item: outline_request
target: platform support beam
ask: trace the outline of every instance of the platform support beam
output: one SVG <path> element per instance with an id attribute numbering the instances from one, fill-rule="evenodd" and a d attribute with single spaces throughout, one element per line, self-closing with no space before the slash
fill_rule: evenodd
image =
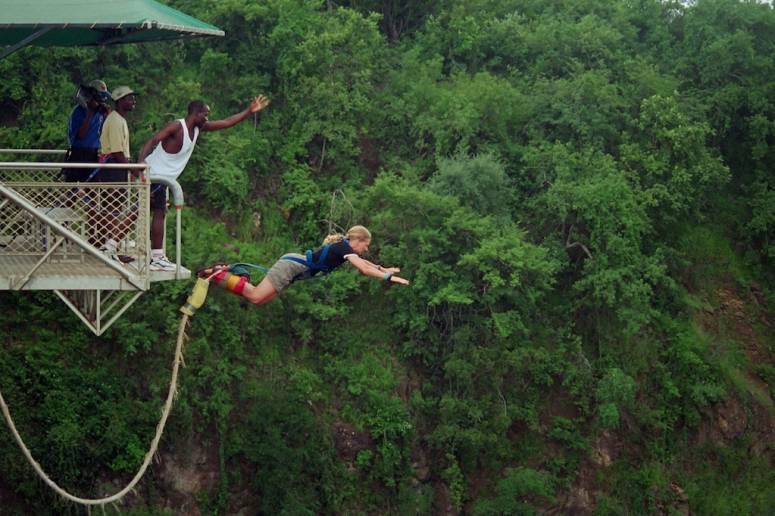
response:
<path id="1" fill-rule="evenodd" d="M 145 291 L 113 291 L 91 290 L 70 291 L 54 290 L 55 294 L 68 306 L 95 335 L 100 336 L 130 307 L 136 302 Z M 114 297 L 107 307 L 108 300 Z M 103 295 L 106 291 L 108 295 Z"/>
<path id="2" fill-rule="evenodd" d="M 14 285 L 14 290 L 21 290 L 27 283 L 32 275 L 55 251 L 65 240 L 62 236 L 55 243 L 38 261 L 26 274 L 19 283 L 18 285 Z"/>

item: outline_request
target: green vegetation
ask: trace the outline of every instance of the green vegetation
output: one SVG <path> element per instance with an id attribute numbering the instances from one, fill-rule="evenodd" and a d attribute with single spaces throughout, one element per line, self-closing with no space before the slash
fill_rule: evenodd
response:
<path id="1" fill-rule="evenodd" d="M 775 145 L 775 10 L 753 1 L 469 0 L 370 2 L 270 0 L 168 0 L 171 5 L 225 29 L 227 38 L 98 49 L 26 49 L 0 62 L 0 139 L 5 147 L 63 148 L 72 92 L 77 82 L 102 77 L 111 88 L 125 83 L 142 93 L 129 121 L 134 155 L 150 135 L 200 97 L 211 105 L 213 120 L 242 109 L 253 95 L 264 92 L 273 102 L 256 120 L 202 138 L 181 180 L 189 205 L 184 216 L 184 263 L 192 268 L 220 259 L 270 264 L 282 253 L 318 245 L 330 224 L 362 223 L 373 231 L 372 261 L 400 266 L 413 285 L 394 289 L 346 270 L 294 287 L 260 310 L 214 291 L 190 327 L 178 399 L 161 446 L 161 459 L 132 498 L 131 515 L 177 513 L 182 499 L 209 514 L 426 514 L 430 513 L 513 514 L 583 511 L 599 514 L 764 514 L 775 505 L 773 490 L 775 363 Z M 0 294 L 0 386 L 34 455 L 57 482 L 80 495 L 96 495 L 128 480 L 143 459 L 167 385 L 180 306 L 191 284 L 156 284 L 104 337 L 96 338 L 51 294 Z M 76 514 L 38 481 L 10 438 L 0 440 L 0 501 L 10 514 Z M 171 481 L 171 463 L 197 477 L 188 492 Z"/>

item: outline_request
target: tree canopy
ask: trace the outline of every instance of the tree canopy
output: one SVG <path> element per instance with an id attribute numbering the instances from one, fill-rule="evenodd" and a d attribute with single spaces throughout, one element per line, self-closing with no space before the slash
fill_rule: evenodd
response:
<path id="1" fill-rule="evenodd" d="M 259 92 L 272 99 L 266 112 L 226 131 L 203 135 L 181 179 L 190 206 L 184 216 L 183 263 L 195 268 L 220 260 L 270 264 L 282 254 L 318 247 L 329 228 L 364 224 L 374 235 L 368 260 L 399 267 L 413 285 L 394 289 L 346 270 L 295 285 L 278 299 L 258 309 L 215 291 L 192 323 L 181 385 L 158 466 L 128 504 L 131 514 L 175 513 L 193 507 L 212 514 L 315 514 L 408 513 L 534 514 L 546 511 L 617 514 L 678 512 L 760 514 L 775 506 L 772 432 L 775 389 L 775 183 L 771 171 L 775 165 L 775 10 L 765 2 L 729 0 L 474 0 L 424 1 L 170 0 L 163 2 L 226 30 L 226 38 L 93 49 L 25 49 L 0 62 L 0 139 L 5 147 L 66 148 L 66 125 L 76 84 L 101 77 L 111 88 L 125 83 L 142 94 L 129 120 L 133 157 L 148 138 L 200 97 L 212 107 L 212 120 L 240 111 Z M 141 463 L 166 383 L 179 306 L 192 284 L 157 284 L 102 337 L 93 337 L 51 295 L 20 293 L 0 295 L 0 385 L 35 456 L 63 486 L 88 494 L 126 477 Z M 0 504 L 15 513 L 59 514 L 71 509 L 38 483 L 9 438 L 0 440 Z M 199 472 L 195 491 L 181 491 L 168 479 L 173 466 Z"/>

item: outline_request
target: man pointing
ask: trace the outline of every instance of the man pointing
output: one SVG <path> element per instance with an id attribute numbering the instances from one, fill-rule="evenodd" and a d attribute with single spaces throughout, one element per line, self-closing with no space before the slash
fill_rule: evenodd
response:
<path id="1" fill-rule="evenodd" d="M 146 142 L 139 155 L 138 162 L 148 164 L 151 176 L 163 176 L 174 180 L 182 173 L 192 153 L 200 132 L 215 131 L 231 127 L 244 120 L 254 113 L 261 111 L 270 103 L 264 95 L 259 95 L 242 111 L 222 120 L 209 121 L 210 107 L 201 100 L 192 101 L 189 105 L 186 117 L 175 121 L 167 125 Z M 166 209 L 167 187 L 161 184 L 152 183 L 151 204 L 152 217 L 151 234 L 151 259 L 149 269 L 153 271 L 175 271 L 177 266 L 166 257 L 163 243 Z"/>

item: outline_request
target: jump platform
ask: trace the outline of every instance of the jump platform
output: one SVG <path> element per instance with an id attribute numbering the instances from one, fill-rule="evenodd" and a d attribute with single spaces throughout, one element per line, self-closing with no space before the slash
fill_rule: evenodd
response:
<path id="1" fill-rule="evenodd" d="M 94 163 L 18 162 L 0 162 L 0 291 L 51 291 L 63 300 L 84 323 L 97 335 L 101 334 L 156 282 L 189 279 L 192 272 L 181 265 L 181 209 L 183 205 L 182 191 L 177 183 L 164 178 L 150 178 L 144 164 L 101 164 L 99 168 L 112 168 L 127 171 L 125 181 L 109 183 L 64 183 L 60 170 L 64 168 L 94 168 Z M 166 183 L 172 193 L 175 209 L 175 271 L 153 271 L 149 270 L 150 252 L 150 186 L 152 181 Z M 128 263 L 118 262 L 99 250 L 109 239 L 119 243 L 118 254 L 123 255 Z M 0 148 L 0 153 L 17 151 Z"/>
<path id="2" fill-rule="evenodd" d="M 186 280 L 191 278 L 191 271 L 183 266 L 177 275 L 175 271 L 150 271 L 144 276 L 132 262 L 123 266 L 134 275 L 134 284 L 92 256 L 84 256 L 82 261 L 73 262 L 43 263 L 20 290 L 90 290 L 94 289 L 105 290 L 137 290 L 136 283 L 168 281 L 180 279 Z M 14 285 L 23 280 L 25 276 L 36 264 L 37 258 L 33 256 L 5 256 L 0 253 L 0 290 L 15 290 Z"/>

